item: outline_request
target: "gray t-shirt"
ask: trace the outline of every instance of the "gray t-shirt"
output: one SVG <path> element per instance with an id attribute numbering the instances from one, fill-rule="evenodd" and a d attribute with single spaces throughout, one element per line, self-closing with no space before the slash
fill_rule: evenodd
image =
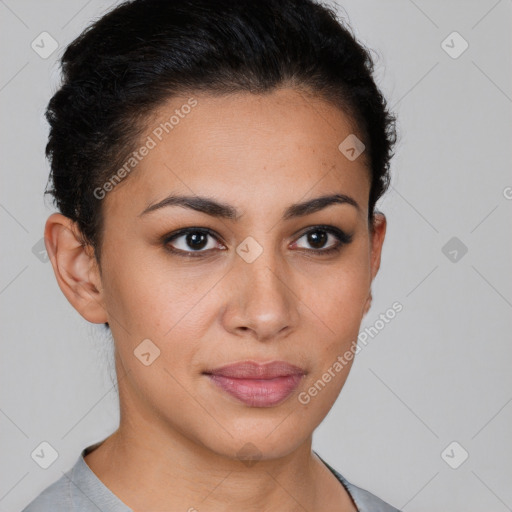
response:
<path id="1" fill-rule="evenodd" d="M 97 445 L 92 445 L 82 451 L 74 466 L 69 470 L 58 480 L 45 489 L 30 503 L 21 512 L 134 512 L 126 505 L 108 488 L 102 482 L 89 467 L 83 457 Z M 389 505 L 373 494 L 350 483 L 338 472 L 326 463 L 318 454 L 314 452 L 337 478 L 347 491 L 355 503 L 359 512 L 400 512 L 399 510 Z"/>

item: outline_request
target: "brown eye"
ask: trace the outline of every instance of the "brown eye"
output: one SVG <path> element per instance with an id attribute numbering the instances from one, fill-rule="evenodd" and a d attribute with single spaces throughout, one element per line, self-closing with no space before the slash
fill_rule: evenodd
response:
<path id="1" fill-rule="evenodd" d="M 309 230 L 300 237 L 299 240 L 303 238 L 307 241 L 305 242 L 310 245 L 313 249 L 305 249 L 322 254 L 326 254 L 338 251 L 345 245 L 351 242 L 352 236 L 347 234 L 344 232 L 333 226 L 317 226 Z M 330 238 L 335 240 L 326 249 L 325 247 Z"/>
<path id="2" fill-rule="evenodd" d="M 211 230 L 195 228 L 187 228 L 164 238 L 164 244 L 167 250 L 174 253 L 180 253 L 185 256 L 196 256 L 195 252 L 199 256 L 216 248 L 218 246 L 209 239 L 216 239 L 216 237 Z"/>
<path id="3" fill-rule="evenodd" d="M 316 231 L 311 231 L 305 235 L 303 235 L 307 237 L 307 241 L 312 247 L 316 249 L 322 249 L 327 242 L 329 238 L 329 234 L 322 230 L 314 230 Z"/>

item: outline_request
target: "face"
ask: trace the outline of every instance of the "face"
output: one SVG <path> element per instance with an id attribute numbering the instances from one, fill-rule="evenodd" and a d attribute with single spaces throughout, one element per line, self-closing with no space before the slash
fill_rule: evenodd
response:
<path id="1" fill-rule="evenodd" d="M 151 147 L 130 174 L 103 197 L 104 231 L 96 306 L 74 305 L 89 321 L 109 322 L 115 342 L 118 376 L 128 372 L 119 382 L 122 416 L 141 415 L 168 431 L 176 432 L 216 453 L 233 457 L 248 443 L 264 458 L 284 456 L 306 440 L 332 407 L 348 375 L 353 359 L 344 355 L 354 350 L 361 321 L 369 305 L 371 281 L 378 270 L 386 220 L 381 217 L 373 237 L 367 221 L 370 184 L 365 153 L 354 160 L 347 159 L 337 146 L 356 129 L 342 112 L 321 100 L 292 89 L 282 89 L 267 95 L 238 94 L 229 96 L 190 95 L 198 102 L 192 109 L 180 109 L 191 97 L 175 98 L 156 112 L 142 141 Z M 267 401 L 261 397 L 262 387 L 237 387 L 240 398 L 224 390 L 206 372 L 228 364 L 250 360 L 259 363 L 283 361 L 301 368 L 304 374 L 290 385 L 290 377 L 275 380 Z M 185 112 L 169 133 L 156 129 L 177 110 Z M 180 204 L 165 199 L 169 196 L 192 196 L 196 201 Z M 337 201 L 311 203 L 315 198 L 338 195 Z M 221 205 L 197 201 L 197 196 Z M 309 207 L 291 206 L 310 202 Z"/>

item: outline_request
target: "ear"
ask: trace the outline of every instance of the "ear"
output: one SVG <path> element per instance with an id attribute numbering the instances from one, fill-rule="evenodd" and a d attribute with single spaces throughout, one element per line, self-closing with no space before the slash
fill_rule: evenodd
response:
<path id="1" fill-rule="evenodd" d="M 373 229 L 370 233 L 371 241 L 371 281 L 373 281 L 380 267 L 382 248 L 386 232 L 387 222 L 385 215 L 381 212 L 376 211 L 373 220 Z M 370 289 L 369 294 L 363 309 L 363 316 L 366 315 L 370 308 L 372 299 L 371 284 L 370 282 Z"/>
<path id="2" fill-rule="evenodd" d="M 45 244 L 59 287 L 73 307 L 88 321 L 94 323 L 103 323 L 108 321 L 103 299 L 101 277 L 92 246 L 86 244 L 82 242 L 76 223 L 69 218 L 59 213 L 54 213 L 47 219 L 44 234 Z"/>

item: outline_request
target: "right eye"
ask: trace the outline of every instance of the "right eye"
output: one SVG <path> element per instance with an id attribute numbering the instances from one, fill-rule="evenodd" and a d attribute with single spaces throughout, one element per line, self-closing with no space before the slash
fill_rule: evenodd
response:
<path id="1" fill-rule="evenodd" d="M 208 237 L 217 238 L 213 231 L 206 228 L 186 228 L 170 234 L 164 237 L 164 247 L 169 251 L 180 256 L 189 257 L 195 257 L 200 256 L 215 249 L 215 244 L 208 244 Z"/>

